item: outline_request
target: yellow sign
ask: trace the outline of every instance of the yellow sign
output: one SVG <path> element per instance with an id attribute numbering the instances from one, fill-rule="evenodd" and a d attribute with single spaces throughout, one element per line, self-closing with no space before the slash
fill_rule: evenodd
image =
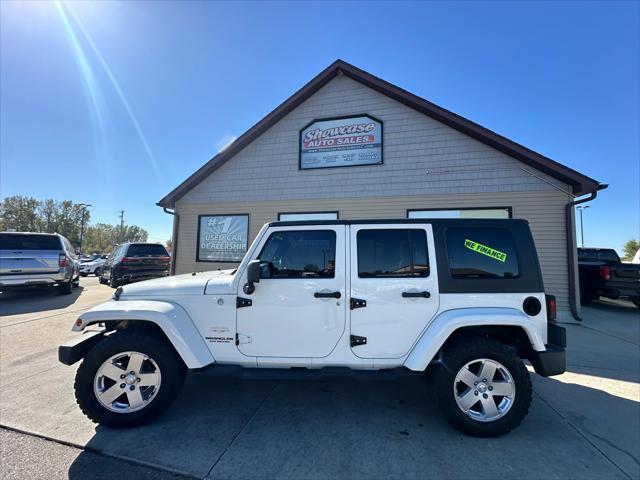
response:
<path id="1" fill-rule="evenodd" d="M 465 247 L 476 252 L 487 256 L 501 262 L 505 262 L 507 257 L 506 253 L 501 252 L 498 250 L 492 248 L 473 241 L 465 238 Z"/>

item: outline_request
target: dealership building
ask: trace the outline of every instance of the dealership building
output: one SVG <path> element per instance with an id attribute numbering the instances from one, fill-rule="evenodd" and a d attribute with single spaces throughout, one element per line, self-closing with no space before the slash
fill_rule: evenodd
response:
<path id="1" fill-rule="evenodd" d="M 467 218 L 517 218 L 529 221 L 538 252 L 546 291 L 557 296 L 559 317 L 566 319 L 579 317 L 574 205 L 593 199 L 605 185 L 466 119 L 338 59 L 157 203 L 173 215 L 174 274 L 235 267 L 263 225 L 274 220 L 328 219 Z"/>

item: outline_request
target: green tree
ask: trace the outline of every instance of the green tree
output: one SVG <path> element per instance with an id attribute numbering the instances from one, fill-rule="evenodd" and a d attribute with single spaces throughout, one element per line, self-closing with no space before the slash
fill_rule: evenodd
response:
<path id="1" fill-rule="evenodd" d="M 625 243 L 623 248 L 624 250 L 623 260 L 628 261 L 632 260 L 634 256 L 640 247 L 640 241 L 636 239 L 630 239 Z"/>
<path id="2" fill-rule="evenodd" d="M 87 227 L 85 234 L 83 248 L 84 252 L 93 252 L 108 253 L 115 245 L 126 242 L 146 242 L 148 238 L 148 232 L 144 229 L 135 225 L 128 225 L 123 227 L 101 223 Z"/>
<path id="3" fill-rule="evenodd" d="M 0 224 L 1 230 L 24 231 L 39 231 L 39 223 L 37 209 L 39 205 L 39 201 L 33 197 L 15 196 L 11 196 L 4 199 L 0 204 Z"/>

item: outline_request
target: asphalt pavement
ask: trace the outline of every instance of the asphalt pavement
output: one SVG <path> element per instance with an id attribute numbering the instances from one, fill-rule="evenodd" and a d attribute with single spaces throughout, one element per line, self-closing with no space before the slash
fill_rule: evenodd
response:
<path id="1" fill-rule="evenodd" d="M 3 478 L 57 478 L 96 477 L 113 472 L 109 477 L 166 478 L 178 474 L 200 478 L 479 478 L 640 478 L 640 314 L 629 302 L 599 302 L 584 310 L 584 324 L 568 325 L 568 372 L 561 376 L 545 379 L 534 374 L 534 400 L 527 420 L 509 435 L 496 439 L 468 438 L 451 429 L 428 399 L 426 383 L 414 378 L 381 381 L 341 380 L 300 382 L 240 380 L 217 375 L 215 368 L 190 374 L 176 404 L 156 422 L 136 429 L 111 430 L 96 426 L 82 415 L 75 403 L 72 387 L 76 366 L 68 367 L 57 363 L 57 345 L 73 337 L 70 326 L 80 312 L 109 298 L 114 290 L 98 284 L 95 277 L 86 277 L 70 297 L 47 291 L 0 295 L 0 424 L 9 429 L 0 429 Z"/>

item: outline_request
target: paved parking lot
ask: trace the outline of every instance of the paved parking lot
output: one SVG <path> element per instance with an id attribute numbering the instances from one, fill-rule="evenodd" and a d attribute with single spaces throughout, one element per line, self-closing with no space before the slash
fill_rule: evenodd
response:
<path id="1" fill-rule="evenodd" d="M 81 478 L 119 469 L 133 476 L 160 478 L 159 470 L 202 478 L 404 478 L 431 477 L 454 478 L 640 478 L 640 314 L 627 302 L 599 302 L 584 311 L 584 324 L 568 326 L 568 373 L 549 380 L 533 375 L 535 393 L 531 411 L 522 425 L 509 435 L 498 439 L 472 439 L 453 431 L 430 405 L 425 384 L 415 378 L 381 381 L 341 380 L 301 382 L 239 380 L 217 375 L 214 369 L 190 374 L 178 401 L 160 420 L 143 428 L 116 431 L 97 427 L 83 416 L 75 404 L 72 387 L 75 368 L 57 364 L 57 346 L 71 337 L 70 326 L 80 312 L 108 298 L 113 291 L 87 276 L 72 296 L 59 296 L 54 292 L 35 292 L 0 295 L 0 425 L 55 441 L 67 446 L 0 429 L 4 478 L 37 477 L 37 461 L 42 463 L 43 478 Z"/>

